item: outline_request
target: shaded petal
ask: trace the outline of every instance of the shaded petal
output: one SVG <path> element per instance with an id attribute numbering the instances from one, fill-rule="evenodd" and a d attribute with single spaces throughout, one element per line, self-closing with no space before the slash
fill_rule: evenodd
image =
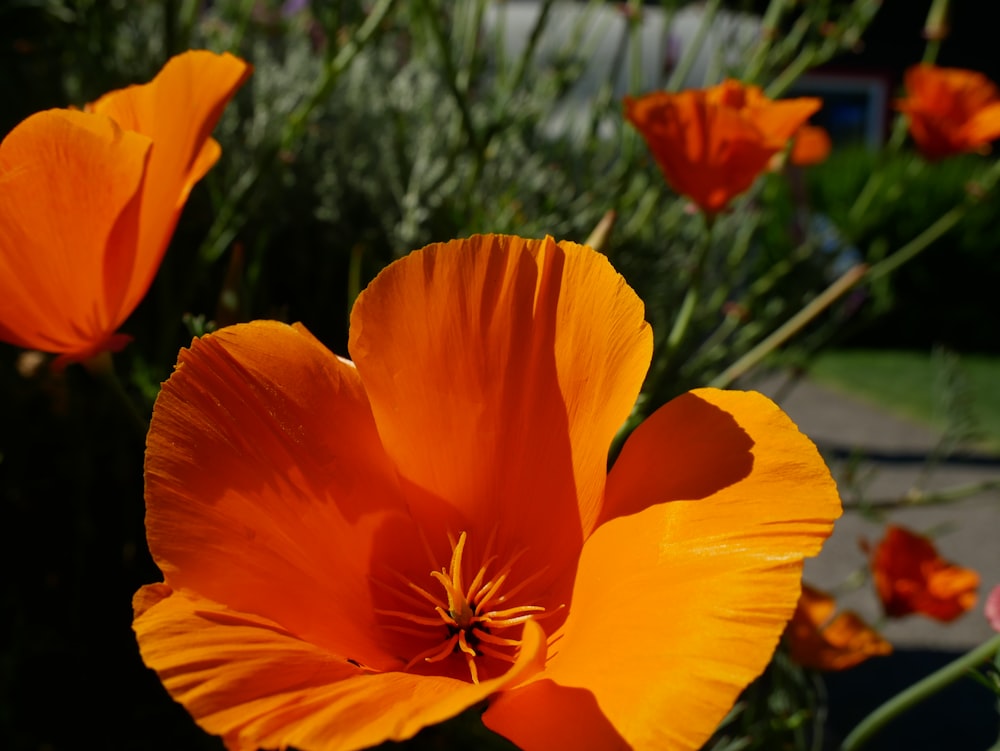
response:
<path id="1" fill-rule="evenodd" d="M 325 650 L 297 637 L 273 621 L 228 609 L 206 599 L 173 592 L 165 585 L 152 585 L 137 593 L 134 627 L 144 662 L 158 673 L 169 693 L 180 702 L 206 731 L 222 736 L 228 749 L 243 751 L 294 746 L 312 751 L 328 751 L 366 748 L 387 740 L 403 741 L 425 727 L 445 720 L 539 670 L 545 659 L 544 635 L 536 623 L 526 622 L 519 659 L 504 676 L 477 684 L 436 676 L 369 672 L 349 662 L 350 654 Z"/>
<path id="2" fill-rule="evenodd" d="M 369 395 L 382 441 L 406 482 L 413 512 L 429 530 L 469 531 L 471 541 L 496 529 L 502 547 L 523 549 L 525 565 L 531 570 L 573 562 L 584 534 L 594 523 L 604 487 L 608 447 L 614 434 L 629 413 L 651 358 L 651 333 L 643 318 L 643 304 L 603 256 L 578 244 L 500 236 L 481 236 L 429 246 L 384 270 L 360 296 L 352 314 L 350 348 Z"/>
<path id="3" fill-rule="evenodd" d="M 524 751 L 549 751 L 553 749 L 567 748 L 576 751 L 612 751 L 631 748 L 601 711 L 592 693 L 584 689 L 560 686 L 550 680 L 542 679 L 519 688 L 502 693 L 492 700 L 482 718 L 485 725 L 506 737 Z"/>
<path id="4" fill-rule="evenodd" d="M 844 611 L 834 616 L 836 605 L 833 596 L 804 584 L 800 599 L 786 632 L 785 637 L 792 659 L 803 667 L 822 670 L 843 670 L 854 666 L 873 656 L 891 654 L 892 645 L 852 611 Z"/>
<path id="5" fill-rule="evenodd" d="M 218 145 L 209 137 L 229 100 L 251 73 L 248 63 L 227 53 L 219 55 L 203 50 L 185 52 L 172 58 L 149 84 L 132 86 L 109 93 L 90 105 L 90 110 L 109 115 L 124 128 L 150 136 L 153 142 L 147 181 L 143 194 L 138 254 L 120 259 L 120 265 L 132 271 L 120 305 L 126 316 L 144 296 L 158 268 L 182 208 L 192 187 L 214 163 L 220 152 Z"/>
<path id="6" fill-rule="evenodd" d="M 268 618 L 320 646 L 345 650 L 375 668 L 398 665 L 401 659 L 386 653 L 378 640 L 369 588 L 373 561 L 384 557 L 379 542 L 388 530 L 401 525 L 410 531 L 410 543 L 424 559 L 377 435 L 368 402 L 354 366 L 334 356 L 302 327 L 264 321 L 226 328 L 198 340 L 180 354 L 176 370 L 162 388 L 154 412 L 146 449 L 146 524 L 149 547 L 169 586 L 191 590 L 232 608 Z M 394 546 L 406 536 L 394 534 Z"/>
<path id="7" fill-rule="evenodd" d="M 31 116 L 13 129 L 0 146 L 0 338 L 19 346 L 70 355 L 83 359 L 99 352 L 122 320 L 114 299 L 109 300 L 105 274 L 106 250 L 109 244 L 133 245 L 140 190 L 151 142 L 146 136 L 124 131 L 106 117 L 65 110 L 51 110 Z"/>
<path id="8" fill-rule="evenodd" d="M 584 544 L 569 613 L 558 639 L 553 639 L 544 677 L 564 687 L 588 689 L 613 727 L 634 748 L 697 749 L 709 737 L 741 691 L 766 665 L 799 597 L 803 557 L 816 553 L 841 511 L 835 486 L 816 449 L 775 405 L 759 394 L 700 390 L 670 402 L 639 427 L 628 440 L 608 479 L 607 519 Z M 707 419 L 713 430 L 699 429 L 699 417 Z M 567 727 L 577 720 L 572 714 L 560 718 Z M 729 414 L 730 421 L 711 416 L 713 411 Z"/>

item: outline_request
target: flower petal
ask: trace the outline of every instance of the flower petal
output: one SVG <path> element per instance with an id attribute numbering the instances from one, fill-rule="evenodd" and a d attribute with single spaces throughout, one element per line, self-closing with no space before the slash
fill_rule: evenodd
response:
<path id="1" fill-rule="evenodd" d="M 651 358 L 651 333 L 643 318 L 643 304 L 602 255 L 577 244 L 499 236 L 480 236 L 427 247 L 388 267 L 361 295 L 352 313 L 350 350 L 365 383 L 382 440 L 408 487 L 412 510 L 428 529 L 468 531 L 472 540 L 496 529 L 501 544 L 522 548 L 528 568 L 557 567 L 575 558 L 583 537 L 595 521 L 604 487 L 608 447 L 615 433 L 629 413 Z"/>
<path id="2" fill-rule="evenodd" d="M 181 353 L 176 370 L 161 389 L 147 441 L 146 470 L 147 536 L 151 552 L 171 587 L 187 589 L 234 609 L 266 617 L 320 646 L 351 651 L 351 656 L 379 669 L 400 664 L 400 658 L 387 653 L 378 640 L 369 581 L 373 559 L 382 559 L 386 536 L 401 524 L 424 559 L 398 494 L 393 472 L 382 450 L 356 368 L 333 355 L 302 327 L 259 321 L 227 328 L 198 340 Z M 396 531 L 391 546 L 398 547 L 407 536 Z"/>
<path id="3" fill-rule="evenodd" d="M 891 617 L 901 617 L 915 612 L 943 622 L 953 621 L 970 609 L 976 602 L 980 576 L 975 571 L 955 565 L 941 557 L 930 539 L 899 526 L 887 525 L 885 536 L 876 548 L 872 557 L 871 568 L 876 590 L 886 614 Z"/>
<path id="4" fill-rule="evenodd" d="M 807 585 L 803 585 L 802 595 L 786 631 L 785 637 L 792 659 L 803 667 L 822 670 L 843 670 L 854 666 L 873 656 L 891 654 L 892 645 L 852 611 L 844 611 L 833 617 L 836 607 L 834 598 L 828 594 Z"/>
<path id="5" fill-rule="evenodd" d="M 85 357 L 96 353 L 121 322 L 114 300 L 108 302 L 105 267 L 108 244 L 133 244 L 140 190 L 151 142 L 146 136 L 124 131 L 106 117 L 65 110 L 51 110 L 31 116 L 13 129 L 0 146 L 0 338 L 18 346 Z"/>
<path id="6" fill-rule="evenodd" d="M 218 145 L 209 138 L 226 104 L 250 74 L 250 65 L 227 53 L 219 55 L 203 50 L 184 52 L 171 59 L 150 83 L 132 86 L 109 93 L 90 105 L 91 110 L 111 117 L 124 128 L 150 136 L 153 142 L 147 182 L 144 190 L 138 248 L 130 283 L 121 305 L 126 314 L 135 308 L 146 292 L 161 261 L 182 208 L 192 187 L 214 163 L 220 153 Z"/>
<path id="7" fill-rule="evenodd" d="M 212 601 L 174 591 L 162 584 L 144 588 L 137 594 L 134 627 L 144 662 L 158 673 L 168 691 L 208 732 L 222 736 L 231 751 L 295 747 L 318 751 L 368 748 L 385 740 L 404 741 L 424 727 L 441 722 L 539 670 L 545 659 L 545 638 L 538 624 L 526 622 L 521 650 L 516 662 L 505 675 L 477 684 L 448 678 L 395 672 L 378 673 L 356 666 L 351 655 L 323 650 L 267 619 L 230 610 Z"/>
<path id="8" fill-rule="evenodd" d="M 775 405 L 759 394 L 700 390 L 681 397 L 662 408 L 632 434 L 613 468 L 608 483 L 608 516 L 584 544 L 569 613 L 542 675 L 563 687 L 589 689 L 605 717 L 633 748 L 696 749 L 703 744 L 732 705 L 741 690 L 765 668 L 799 597 L 803 556 L 815 554 L 841 511 L 835 485 L 814 447 Z M 560 719 L 566 727 L 577 721 L 573 714 Z M 491 723 L 505 735 L 509 729 Z"/>

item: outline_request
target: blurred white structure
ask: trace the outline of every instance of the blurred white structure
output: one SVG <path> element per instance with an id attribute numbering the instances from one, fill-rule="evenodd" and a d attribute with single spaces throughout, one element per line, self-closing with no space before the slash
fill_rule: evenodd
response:
<path id="1" fill-rule="evenodd" d="M 565 98 L 556 104 L 545 128 L 552 136 L 573 133 L 589 124 L 595 99 L 604 86 L 611 85 L 613 100 L 619 102 L 628 93 L 636 94 L 663 88 L 691 45 L 703 34 L 690 69 L 676 88 L 700 87 L 716 83 L 748 60 L 748 55 L 759 38 L 761 19 L 756 16 L 720 10 L 702 32 L 705 19 L 704 3 L 690 3 L 671 15 L 656 7 L 642 6 L 639 30 L 635 40 L 639 47 L 639 73 L 636 88 L 630 91 L 632 61 L 635 54 L 629 32 L 630 21 L 623 2 L 556 2 L 552 7 L 533 59 L 533 69 L 541 69 L 571 51 L 586 61 L 582 75 Z M 541 3 L 525 0 L 497 0 L 489 5 L 484 20 L 484 39 L 502 38 L 505 54 L 509 60 L 517 60 L 524 51 L 541 10 Z"/>

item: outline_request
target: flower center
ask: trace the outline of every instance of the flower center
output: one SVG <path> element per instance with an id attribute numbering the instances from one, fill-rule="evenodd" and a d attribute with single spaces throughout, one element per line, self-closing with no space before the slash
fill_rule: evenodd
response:
<path id="1" fill-rule="evenodd" d="M 519 625 L 543 612 L 546 608 L 535 605 L 505 606 L 534 576 L 503 592 L 516 556 L 509 564 L 490 576 L 488 570 L 498 556 L 489 556 L 466 587 L 463 575 L 463 558 L 467 535 L 463 531 L 457 542 L 453 541 L 450 565 L 429 573 L 440 586 L 444 593 L 433 594 L 426 589 L 402 577 L 409 591 L 418 597 L 398 592 L 407 602 L 433 612 L 425 614 L 396 610 L 375 610 L 381 615 L 401 620 L 413 625 L 389 624 L 386 628 L 411 635 L 434 640 L 435 644 L 419 652 L 405 665 L 407 670 L 422 662 L 429 663 L 441 662 L 456 652 L 464 657 L 473 683 L 480 682 L 476 658 L 489 657 L 513 663 L 521 641 L 501 634 L 506 630 Z"/>

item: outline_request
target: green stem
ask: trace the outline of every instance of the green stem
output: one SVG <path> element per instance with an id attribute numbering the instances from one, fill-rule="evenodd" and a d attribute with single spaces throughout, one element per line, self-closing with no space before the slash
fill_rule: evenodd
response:
<path id="1" fill-rule="evenodd" d="M 965 215 L 968 209 L 968 205 L 964 203 L 954 207 L 939 218 L 916 237 L 894 253 L 873 265 L 869 271 L 869 280 L 873 281 L 891 273 L 909 261 L 953 228 Z"/>
<path id="2" fill-rule="evenodd" d="M 938 670 L 897 695 L 879 707 L 854 728 L 841 745 L 841 751 L 855 751 L 861 748 L 891 721 L 901 714 L 937 693 L 986 661 L 994 657 L 1000 649 L 1000 633 L 983 644 Z"/>
<path id="3" fill-rule="evenodd" d="M 717 388 L 727 388 L 734 381 L 748 372 L 769 354 L 782 345 L 796 334 L 836 300 L 859 282 L 865 275 L 869 267 L 860 264 L 849 269 L 840 277 L 781 326 L 759 343 L 711 382 L 710 386 Z"/>
<path id="4" fill-rule="evenodd" d="M 788 6 L 789 0 L 771 0 L 762 19 L 761 26 L 761 39 L 754 51 L 750 61 L 745 69 L 743 78 L 747 82 L 754 83 L 760 74 L 767 59 L 774 39 L 778 36 L 780 20 Z"/>
<path id="5" fill-rule="evenodd" d="M 460 88 L 458 71 L 455 65 L 450 42 L 440 21 L 440 9 L 430 0 L 420 0 L 432 36 L 439 49 L 443 71 L 443 79 L 459 112 L 462 127 L 477 158 L 477 174 L 481 169 L 485 154 L 485 146 L 475 125 L 469 104 L 467 93 Z"/>
<path id="6" fill-rule="evenodd" d="M 111 353 L 105 351 L 82 363 L 85 369 L 94 377 L 102 382 L 113 394 L 128 416 L 130 422 L 141 441 L 145 443 L 146 435 L 149 429 L 149 421 L 126 391 L 114 368 Z"/>
<path id="7" fill-rule="evenodd" d="M 702 11 L 702 18 L 696 34 L 689 42 L 679 63 L 672 73 L 665 88 L 669 91 L 675 91 L 683 85 L 699 53 L 702 49 L 705 40 L 720 6 L 722 0 L 710 0 L 705 5 Z"/>
<path id="8" fill-rule="evenodd" d="M 309 117 L 316 106 L 327 99 L 334 85 L 341 75 L 350 65 L 385 19 L 396 0 L 380 0 L 369 13 L 354 35 L 324 67 L 321 79 L 310 97 L 297 108 L 288 118 L 288 122 L 282 135 L 282 148 L 288 149 L 299 136 L 306 126 Z"/>
<path id="9" fill-rule="evenodd" d="M 312 111 L 327 98 L 337 80 L 363 48 L 389 13 L 396 0 L 379 0 L 350 40 L 324 66 L 320 80 L 310 96 L 290 114 L 278 143 L 272 143 L 241 175 L 237 182 L 230 188 L 222 205 L 217 209 L 214 219 L 198 252 L 199 258 L 208 263 L 216 261 L 238 232 L 238 215 L 246 198 L 262 174 L 268 171 L 282 151 L 290 149 L 305 128 Z"/>
<path id="10" fill-rule="evenodd" d="M 704 214 L 704 229 L 701 235 L 701 241 L 696 248 L 686 294 L 667 339 L 664 357 L 668 364 L 684 340 L 700 296 L 700 289 L 706 261 L 711 247 L 712 235 L 712 229 L 714 225 L 714 215 Z"/>

